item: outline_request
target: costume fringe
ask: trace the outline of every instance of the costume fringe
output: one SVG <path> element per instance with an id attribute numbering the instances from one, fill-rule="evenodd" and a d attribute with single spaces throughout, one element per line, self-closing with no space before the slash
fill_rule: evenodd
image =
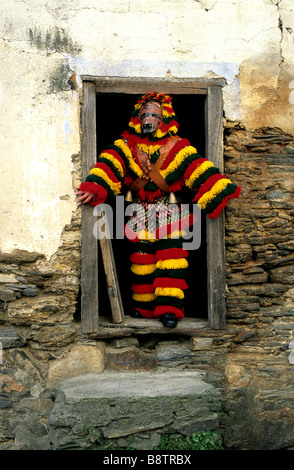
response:
<path id="1" fill-rule="evenodd" d="M 226 205 L 228 201 L 232 198 L 238 198 L 240 194 L 241 190 L 241 186 L 237 186 L 237 188 L 235 192 L 225 197 L 225 198 L 212 212 L 208 214 L 208 217 L 212 219 L 217 218 Z"/>
<path id="2" fill-rule="evenodd" d="M 94 175 L 99 177 L 103 180 L 104 180 L 106 184 L 110 187 L 114 194 L 117 195 L 120 193 L 121 189 L 121 183 L 119 182 L 114 182 L 113 179 L 115 178 L 113 173 L 109 170 L 105 171 L 104 169 L 95 167 L 97 168 L 93 168 L 90 172 L 90 175 Z M 111 172 L 112 174 L 113 175 L 109 176 L 108 176 Z"/>
<path id="3" fill-rule="evenodd" d="M 119 139 L 114 142 L 115 145 L 121 149 L 124 154 L 126 158 L 128 163 L 128 167 L 138 176 L 141 177 L 143 176 L 143 172 L 139 165 L 137 164 L 133 158 L 133 157 L 132 153 L 130 149 L 122 139 Z"/>
<path id="4" fill-rule="evenodd" d="M 224 178 L 219 181 L 215 183 L 210 191 L 209 191 L 205 194 L 198 200 L 198 204 L 200 204 L 202 209 L 204 209 L 210 201 L 214 198 L 232 182 L 228 178 Z"/>
<path id="5" fill-rule="evenodd" d="M 156 263 L 156 268 L 159 269 L 163 270 L 164 269 L 184 269 L 188 267 L 188 263 L 186 259 L 182 258 L 183 259 L 176 259 L 162 260 L 158 260 Z"/>
<path id="6" fill-rule="evenodd" d="M 145 302 L 150 302 L 154 300 L 155 299 L 155 295 L 153 294 L 146 294 L 134 293 L 133 292 L 132 297 L 134 301 Z"/>
<path id="7" fill-rule="evenodd" d="M 156 268 L 155 264 L 143 265 L 138 265 L 134 264 L 131 266 L 131 270 L 134 274 L 142 276 L 145 275 L 152 274 L 155 270 Z"/>
<path id="8" fill-rule="evenodd" d="M 166 313 L 174 313 L 179 320 L 183 318 L 184 318 L 184 313 L 183 309 L 168 305 L 166 306 L 156 306 L 155 310 L 154 311 L 154 317 L 160 317 L 160 316 L 165 314 Z"/>
<path id="9" fill-rule="evenodd" d="M 134 293 L 154 293 L 154 288 L 152 284 L 132 284 L 131 289 Z"/>
<path id="10" fill-rule="evenodd" d="M 184 279 L 180 279 L 167 277 L 160 277 L 162 278 L 157 278 L 154 280 L 153 287 L 164 287 L 177 288 L 183 290 L 184 290 L 188 289 L 188 285 Z"/>
<path id="11" fill-rule="evenodd" d="M 188 251 L 181 248 L 166 248 L 168 249 L 161 250 L 157 250 L 156 255 L 156 260 L 160 260 L 175 259 L 184 258 L 188 256 Z"/>
<path id="12" fill-rule="evenodd" d="M 105 151 L 100 154 L 100 157 L 104 158 L 113 164 L 123 179 L 125 172 L 125 170 L 121 161 L 120 161 L 111 154 L 110 151 Z"/>
<path id="13" fill-rule="evenodd" d="M 150 309 L 146 309 L 137 307 L 135 308 L 134 309 L 134 310 L 141 314 L 143 317 L 148 318 L 149 318 L 149 319 L 154 317 L 154 312 L 152 308 L 152 310 Z"/>
<path id="14" fill-rule="evenodd" d="M 160 287 L 159 287 L 155 289 L 155 296 L 165 296 L 176 297 L 180 299 L 182 299 L 184 298 L 184 294 L 182 290 L 178 288 Z"/>
<path id="15" fill-rule="evenodd" d="M 156 259 L 156 258 L 155 254 L 137 253 L 132 253 L 129 259 L 132 263 L 140 265 L 153 264 L 155 263 Z"/>
<path id="16" fill-rule="evenodd" d="M 108 194 L 106 189 L 102 186 L 98 184 L 91 182 L 85 181 L 87 182 L 82 183 L 79 188 L 80 191 L 87 191 L 96 195 L 95 199 L 94 199 L 88 203 L 92 207 L 105 202 Z"/>
<path id="17" fill-rule="evenodd" d="M 206 169 L 214 166 L 212 162 L 207 160 L 202 163 L 195 169 L 191 175 L 186 181 L 185 185 L 191 189 L 193 184 L 195 181 Z"/>

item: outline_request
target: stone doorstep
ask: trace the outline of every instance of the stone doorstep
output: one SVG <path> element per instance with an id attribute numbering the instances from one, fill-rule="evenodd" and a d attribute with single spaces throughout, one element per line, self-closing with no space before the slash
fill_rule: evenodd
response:
<path id="1" fill-rule="evenodd" d="M 94 442 L 94 448 L 100 448 L 106 441 L 117 442 L 117 439 L 135 439 L 139 439 L 144 435 L 144 440 L 143 448 L 148 450 L 150 433 L 156 437 L 158 443 L 162 432 L 181 433 L 185 435 L 206 430 L 218 430 L 218 413 L 220 409 L 221 393 L 211 385 L 206 383 L 204 374 L 196 371 L 135 372 L 113 372 L 107 371 L 101 374 L 91 374 L 68 379 L 53 386 L 51 390 L 55 398 L 55 404 L 49 418 L 49 428 L 54 435 L 56 449 L 87 448 Z"/>

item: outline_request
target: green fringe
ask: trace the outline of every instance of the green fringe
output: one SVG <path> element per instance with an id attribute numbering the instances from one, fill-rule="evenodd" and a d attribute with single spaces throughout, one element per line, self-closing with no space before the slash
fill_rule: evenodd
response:
<path id="1" fill-rule="evenodd" d="M 172 269 L 168 270 L 164 269 L 162 270 L 158 268 L 153 272 L 154 277 L 167 277 L 179 279 L 183 279 L 187 277 L 188 273 L 188 269 L 186 268 Z"/>
<path id="2" fill-rule="evenodd" d="M 234 183 L 229 183 L 227 187 L 220 193 L 203 209 L 203 213 L 205 214 L 209 214 L 213 212 L 222 202 L 226 197 L 234 193 L 237 189 L 237 185 L 233 184 Z"/>
<path id="3" fill-rule="evenodd" d="M 166 296 L 159 296 L 157 297 L 156 298 L 156 305 L 164 305 L 168 306 L 169 305 L 174 307 L 181 308 L 183 307 L 184 299 L 179 299 L 178 297 Z"/>
<path id="4" fill-rule="evenodd" d="M 119 172 L 113 163 L 114 162 L 112 162 L 106 158 L 102 157 L 99 157 L 97 163 L 103 163 L 107 164 L 110 169 L 115 175 L 119 182 L 121 182 L 123 178 L 121 176 Z"/>
<path id="5" fill-rule="evenodd" d="M 114 192 L 108 184 L 106 183 L 104 179 L 96 175 L 92 174 L 86 178 L 87 183 L 88 182 L 97 183 L 106 189 L 108 194 L 108 197 L 113 198 L 115 197 L 115 193 Z"/>
<path id="6" fill-rule="evenodd" d="M 202 158 L 200 154 L 197 154 L 193 153 L 186 157 L 176 169 L 172 172 L 167 175 L 165 179 L 168 185 L 169 184 L 170 185 L 175 182 L 179 180 L 183 175 L 192 162 L 200 158 Z"/>
<path id="7" fill-rule="evenodd" d="M 209 179 L 209 177 L 210 177 L 216 174 L 220 174 L 220 172 L 218 168 L 214 167 L 211 167 L 206 170 L 205 170 L 203 174 L 198 177 L 193 183 L 192 188 L 194 190 L 199 189 L 201 185 Z"/>
<path id="8" fill-rule="evenodd" d="M 135 301 L 133 298 L 132 300 L 133 306 L 138 308 L 145 309 L 154 310 L 155 307 L 154 300 L 145 302 Z"/>
<path id="9" fill-rule="evenodd" d="M 140 284 L 144 283 L 145 284 L 153 284 L 154 280 L 154 274 L 142 275 L 137 275 L 131 271 L 131 277 L 130 275 L 131 282 L 136 284 Z"/>
<path id="10" fill-rule="evenodd" d="M 171 248 L 182 248 L 183 240 L 183 238 L 172 238 L 170 239 L 164 239 L 156 241 L 156 250 L 163 250 Z"/>

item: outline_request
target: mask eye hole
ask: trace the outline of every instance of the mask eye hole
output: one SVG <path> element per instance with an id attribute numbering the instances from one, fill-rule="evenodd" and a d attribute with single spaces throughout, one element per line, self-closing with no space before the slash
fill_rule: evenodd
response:
<path id="1" fill-rule="evenodd" d="M 141 122 L 143 120 L 149 116 L 150 116 L 155 119 L 159 120 L 161 119 L 161 115 L 160 117 L 157 113 L 142 113 L 142 115 L 140 117 Z"/>

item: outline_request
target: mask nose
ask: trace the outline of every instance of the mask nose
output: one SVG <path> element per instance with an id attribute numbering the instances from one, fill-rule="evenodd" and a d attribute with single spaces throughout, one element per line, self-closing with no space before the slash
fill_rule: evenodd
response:
<path id="1" fill-rule="evenodd" d="M 147 123 L 143 123 L 143 130 L 145 131 L 149 131 L 149 130 L 151 131 L 154 127 L 154 125 L 150 123 L 146 122 Z"/>

